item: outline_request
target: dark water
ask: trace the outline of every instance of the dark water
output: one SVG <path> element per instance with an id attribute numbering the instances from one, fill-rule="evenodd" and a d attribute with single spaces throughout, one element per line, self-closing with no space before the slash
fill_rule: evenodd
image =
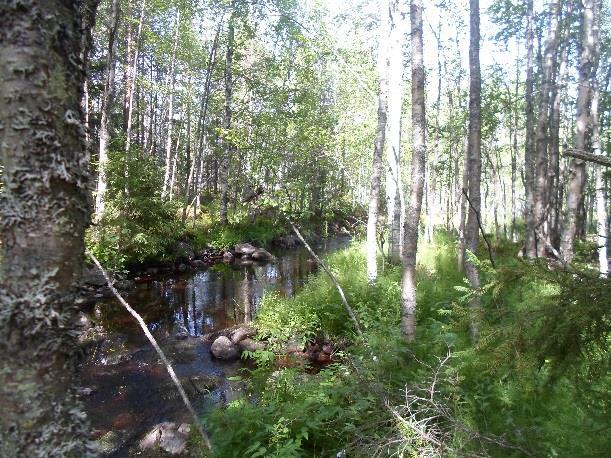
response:
<path id="1" fill-rule="evenodd" d="M 172 363 L 197 411 L 203 414 L 217 403 L 231 401 L 240 390 L 239 382 L 227 381 L 228 377 L 236 374 L 244 365 L 242 361 L 224 362 L 212 358 L 207 344 L 200 338 L 203 334 L 237 324 L 252 321 L 264 292 L 274 291 L 287 296 L 293 295 L 316 268 L 304 247 L 291 250 L 275 251 L 276 260 L 270 263 L 245 266 L 219 264 L 180 275 L 166 276 L 140 285 L 125 298 L 144 318 L 149 328 Z M 128 456 L 130 448 L 154 425 L 163 421 L 192 422 L 164 368 L 133 318 L 119 305 L 111 300 L 97 303 L 90 316 L 99 333 L 82 370 L 83 386 L 92 390 L 85 398 L 86 408 L 94 429 L 94 435 L 107 456 Z M 350 239 L 342 237 L 326 240 L 315 248 L 319 253 L 327 253 L 347 245 Z M 175 334 L 186 331 L 190 336 L 185 339 L 178 339 Z"/>

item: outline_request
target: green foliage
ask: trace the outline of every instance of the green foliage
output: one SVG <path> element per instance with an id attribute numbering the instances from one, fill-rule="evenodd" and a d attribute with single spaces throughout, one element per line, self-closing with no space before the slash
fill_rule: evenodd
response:
<path id="1" fill-rule="evenodd" d="M 179 222 L 177 218 L 177 208 L 171 203 L 163 201 L 160 196 L 163 178 L 162 171 L 153 158 L 134 148 L 128 158 L 120 146 L 120 142 L 115 142 L 110 152 L 106 170 L 108 187 L 106 194 L 105 212 L 99 225 L 88 234 L 89 247 L 102 263 L 110 269 L 117 270 L 130 263 L 141 262 L 149 259 L 163 257 L 171 243 L 175 241 L 179 232 Z"/>
<path id="2" fill-rule="evenodd" d="M 206 239 L 209 244 L 218 249 L 228 249 L 239 243 L 250 242 L 259 245 L 265 245 L 269 243 L 276 237 L 286 233 L 286 229 L 282 226 L 271 220 L 264 218 L 258 218 L 254 223 L 243 221 L 232 223 L 228 225 L 223 225 L 219 223 L 214 224 L 209 227 L 202 233 L 202 237 Z"/>
<path id="3" fill-rule="evenodd" d="M 268 354 L 251 379 L 251 397 L 242 398 L 209 417 L 218 456 L 332 456 L 344 448 L 349 456 L 405 454 L 417 456 L 428 451 L 433 443 L 424 441 L 415 426 L 416 422 L 442 442 L 450 454 L 461 456 L 468 454 L 496 456 L 603 456 L 609 448 L 609 341 L 611 326 L 608 303 L 611 293 L 609 281 L 573 271 L 550 270 L 544 266 L 514 260 L 515 247 L 503 242 L 500 251 L 509 255 L 497 257 L 499 268 L 493 271 L 487 262 L 478 262 L 482 279 L 481 341 L 475 347 L 470 344 L 468 328 L 471 312 L 461 299 L 466 293 L 456 259 L 454 239 L 446 233 L 437 233 L 435 243 L 423 246 L 419 253 L 417 342 L 406 346 L 399 333 L 399 269 L 385 268 L 376 285 L 367 284 L 362 251 L 357 244 L 327 259 L 366 329 L 364 339 L 357 338 L 333 286 L 323 273 L 316 274 L 294 298 L 265 295 L 256 323 L 261 333 L 279 348 L 281 342 L 297 339 L 303 341 L 322 333 L 346 345 L 339 354 L 342 362 L 311 376 L 292 368 L 274 371 Z M 415 416 L 406 415 L 406 397 L 415 393 L 420 398 L 410 401 Z M 379 403 L 382 398 L 402 416 L 401 422 Z M 452 357 L 443 364 L 438 363 L 450 349 Z M 435 381 L 433 402 L 428 394 L 434 377 Z"/>

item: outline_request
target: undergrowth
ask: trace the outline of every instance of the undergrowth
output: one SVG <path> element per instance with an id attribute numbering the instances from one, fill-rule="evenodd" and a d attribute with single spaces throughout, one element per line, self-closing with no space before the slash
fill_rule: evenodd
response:
<path id="1" fill-rule="evenodd" d="M 278 368 L 273 357 L 258 357 L 259 366 L 244 379 L 250 384 L 246 394 L 207 418 L 217 456 L 494 456 L 604 456 L 609 449 L 609 340 L 611 324 L 608 299 L 611 295 L 610 281 L 574 272 L 549 270 L 546 266 L 517 261 L 512 246 L 497 246 L 499 257 L 496 271 L 484 262 L 480 263 L 482 282 L 481 341 L 473 347 L 468 338 L 469 320 L 474 318 L 466 303 L 471 295 L 458 268 L 453 237 L 438 233 L 434 244 L 422 248 L 419 254 L 417 342 L 407 346 L 399 334 L 400 269 L 385 265 L 375 286 L 367 283 L 363 251 L 358 243 L 327 258 L 366 330 L 363 338 L 358 338 L 331 282 L 321 273 L 314 276 L 294 298 L 265 295 L 255 324 L 276 351 L 287 341 L 302 343 L 322 334 L 341 345 L 334 364 L 316 373 L 295 368 Z"/>

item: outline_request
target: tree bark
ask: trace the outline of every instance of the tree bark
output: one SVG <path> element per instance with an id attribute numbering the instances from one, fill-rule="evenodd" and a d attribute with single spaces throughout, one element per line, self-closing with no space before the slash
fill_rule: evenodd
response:
<path id="1" fill-rule="evenodd" d="M 527 258 L 535 258 L 537 253 L 536 250 L 536 224 L 534 215 L 535 197 L 535 145 L 533 141 L 534 137 L 534 103 L 533 99 L 534 83 L 534 75 L 533 71 L 534 63 L 534 36 L 533 29 L 534 13 L 533 0 L 527 0 L 526 27 L 526 46 L 527 50 L 526 65 L 527 74 L 526 78 L 525 101 L 526 121 L 525 144 L 524 182 L 525 192 L 525 203 L 524 214 L 526 230 L 525 231 L 525 246 L 524 253 Z"/>
<path id="2" fill-rule="evenodd" d="M 550 3 L 550 21 L 548 35 L 545 44 L 543 58 L 541 92 L 539 107 L 539 113 L 536 132 L 535 167 L 534 201 L 533 218 L 536 230 L 546 236 L 548 232 L 544 224 L 546 220 L 546 210 L 548 201 L 547 190 L 548 149 L 550 130 L 550 113 L 551 109 L 550 102 L 552 83 L 559 38 L 559 28 L 560 4 L 559 0 L 555 0 Z M 543 241 L 537 239 L 535 234 L 536 256 L 545 256 L 545 245 Z"/>
<path id="3" fill-rule="evenodd" d="M 367 275 L 370 282 L 377 281 L 377 223 L 379 212 L 379 205 L 382 169 L 382 157 L 385 141 L 385 135 L 388 112 L 386 64 L 387 55 L 384 43 L 388 35 L 389 25 L 388 13 L 389 5 L 388 0 L 379 0 L 380 25 L 377 62 L 379 78 L 378 106 L 377 115 L 377 131 L 374 144 L 368 211 L 366 242 Z"/>
<path id="4" fill-rule="evenodd" d="M 0 194 L 0 231 L 3 252 L 0 292 L 0 429 L 0 456 L 92 456 L 88 423 L 74 385 L 80 348 L 76 339 L 77 329 L 76 283 L 80 279 L 84 249 L 84 232 L 90 216 L 88 155 L 85 147 L 84 120 L 81 102 L 85 75 L 81 40 L 83 32 L 81 2 L 32 0 L 27 2 L 0 2 L 0 92 L 0 155 L 3 166 L 3 190 Z"/>
<path id="5" fill-rule="evenodd" d="M 466 247 L 474 256 L 477 252 L 479 243 L 479 225 L 478 221 L 481 210 L 481 194 L 480 190 L 481 178 L 481 77 L 479 53 L 480 47 L 480 33 L 479 0 L 470 0 L 470 42 L 469 57 L 470 79 L 469 108 L 468 164 L 469 183 L 468 192 L 469 209 L 467 218 L 465 239 Z M 479 296 L 480 282 L 478 269 L 468 257 L 465 257 L 465 273 L 475 294 L 470 304 L 475 313 L 471 320 L 470 332 L 472 341 L 477 342 L 479 335 L 479 325 L 477 316 L 480 306 L 480 300 Z"/>
<path id="6" fill-rule="evenodd" d="M 424 186 L 426 153 L 425 134 L 426 123 L 425 108 L 425 76 L 423 52 L 423 35 L 422 18 L 423 8 L 421 0 L 412 0 L 410 6 L 412 61 L 412 147 L 411 186 L 409 199 L 406 208 L 403 261 L 403 272 L 401 284 L 401 298 L 402 308 L 401 323 L 403 335 L 407 341 L 415 340 L 416 314 L 416 256 L 417 252 L 420 218 Z"/>
<path id="7" fill-rule="evenodd" d="M 597 55 L 596 37 L 595 31 L 597 19 L 595 16 L 597 0 L 583 0 L 581 15 L 582 28 L 580 61 L 579 66 L 579 85 L 577 101 L 577 111 L 575 141 L 575 149 L 585 152 L 587 145 L 587 132 L 592 123 L 591 110 L 592 95 L 591 90 L 591 78 L 596 75 Z M 583 206 L 584 190 L 586 179 L 586 164 L 582 159 L 573 158 L 569 165 L 569 181 L 567 187 L 567 209 L 562 230 L 560 252 L 563 259 L 569 264 L 572 260 L 574 255 L 573 246 L 577 231 L 579 210 Z"/>
<path id="8" fill-rule="evenodd" d="M 129 155 L 131 144 L 132 118 L 133 112 L 133 99 L 137 74 L 137 67 L 140 44 L 140 39 L 142 32 L 146 0 L 142 0 L 138 26 L 133 57 L 127 71 L 127 90 L 125 103 L 126 107 L 126 143 L 125 145 L 126 155 Z"/>
<path id="9" fill-rule="evenodd" d="M 391 262 L 398 264 L 401 260 L 401 256 L 403 240 L 402 225 L 404 218 L 404 204 L 401 175 L 401 128 L 403 84 L 403 49 L 404 35 L 403 24 L 398 0 L 390 0 L 388 13 L 390 30 L 388 39 L 390 42 L 387 63 L 388 75 L 387 79 L 388 83 L 388 116 L 386 128 L 387 147 L 386 152 L 388 166 L 386 178 L 387 221 L 389 233 L 389 255 Z"/>
<path id="10" fill-rule="evenodd" d="M 233 75 L 233 62 L 235 34 L 234 24 L 236 15 L 236 7 L 235 0 L 231 2 L 231 11 L 229 19 L 227 44 L 225 66 L 225 102 L 223 122 L 223 127 L 225 131 L 224 142 L 224 153 L 220 163 L 220 172 L 219 176 L 220 184 L 220 218 L 221 224 L 228 225 L 228 185 L 229 169 L 231 158 L 233 151 L 233 143 L 228 137 L 232 124 Z"/>
<path id="11" fill-rule="evenodd" d="M 106 72 L 100 119 L 99 136 L 98 174 L 96 198 L 95 203 L 95 221 L 97 222 L 102 218 L 105 207 L 105 194 L 107 185 L 106 181 L 106 168 L 108 160 L 108 143 L 110 138 L 109 127 L 109 120 L 114 100 L 114 89 L 116 62 L 117 34 L 119 18 L 119 0 L 113 0 L 111 7 L 106 65 Z"/>
<path id="12" fill-rule="evenodd" d="M 180 24 L 180 10 L 178 10 L 176 15 L 175 26 L 174 40 L 169 73 L 168 77 L 169 83 L 168 105 L 166 123 L 165 167 L 164 183 L 161 196 L 165 199 L 168 195 L 171 175 L 172 161 L 172 148 L 173 118 L 174 114 L 173 110 L 175 83 L 176 78 L 175 71 L 176 52 L 178 43 Z"/>
<path id="13" fill-rule="evenodd" d="M 548 200 L 549 206 L 548 227 L 549 241 L 554 247 L 558 247 L 560 235 L 559 231 L 561 204 L 559 197 L 560 163 L 560 136 L 561 106 L 562 96 L 566 88 L 565 82 L 567 67 L 568 54 L 570 43 L 570 36 L 569 31 L 572 12 L 572 2 L 568 2 L 564 24 L 562 42 L 560 53 L 560 58 L 555 83 L 552 89 L 552 108 L 550 123 L 550 166 L 548 170 Z"/>

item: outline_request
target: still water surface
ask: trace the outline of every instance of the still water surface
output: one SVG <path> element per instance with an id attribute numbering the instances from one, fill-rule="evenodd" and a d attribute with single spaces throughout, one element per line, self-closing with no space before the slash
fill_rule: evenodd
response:
<path id="1" fill-rule="evenodd" d="M 276 261 L 267 264 L 237 265 L 220 264 L 183 274 L 166 276 L 138 285 L 137 289 L 126 296 L 127 300 L 143 317 L 174 367 L 197 411 L 203 414 L 215 404 L 231 400 L 240 389 L 239 384 L 226 380 L 245 365 L 241 362 L 224 362 L 212 358 L 207 344 L 200 337 L 209 332 L 252 320 L 264 293 L 271 290 L 286 296 L 292 296 L 317 268 L 304 247 L 291 250 L 273 251 Z M 94 435 L 106 449 L 106 456 L 127 456 L 130 448 L 155 424 L 165 421 L 192 422 L 164 368 L 133 318 L 116 302 L 108 300 L 97 303 L 89 317 L 103 332 L 105 339 L 97 344 L 90 353 L 82 369 L 83 385 L 94 390 L 85 400 L 87 412 L 94 428 Z M 314 249 L 323 254 L 344 247 L 350 242 L 348 237 L 340 237 L 323 241 Z M 179 333 L 190 335 L 185 339 L 176 338 Z"/>

